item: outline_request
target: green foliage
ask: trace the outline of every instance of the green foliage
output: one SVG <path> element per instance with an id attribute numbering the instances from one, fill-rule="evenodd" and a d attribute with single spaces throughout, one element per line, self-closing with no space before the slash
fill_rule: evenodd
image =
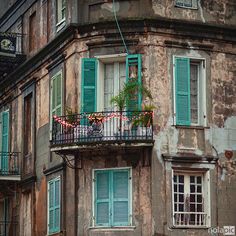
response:
<path id="1" fill-rule="evenodd" d="M 119 94 L 113 97 L 112 98 L 110 102 L 116 106 L 119 110 L 119 111 L 123 111 L 129 102 L 130 101 L 134 99 L 138 92 L 142 93 L 143 97 L 146 97 L 150 99 L 151 100 L 153 100 L 153 98 L 150 90 L 146 88 L 143 84 L 138 83 L 137 80 L 133 79 L 135 80 L 129 80 L 129 81 L 125 83 L 123 88 L 119 93 Z"/>

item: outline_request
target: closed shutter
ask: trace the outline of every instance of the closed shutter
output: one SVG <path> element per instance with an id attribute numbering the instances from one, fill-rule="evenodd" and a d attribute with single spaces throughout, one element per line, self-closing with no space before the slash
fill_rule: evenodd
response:
<path id="1" fill-rule="evenodd" d="M 175 61 L 175 81 L 176 111 L 176 124 L 179 125 L 189 125 L 191 124 L 191 120 L 190 99 L 190 60 L 187 58 L 176 58 Z"/>
<path id="2" fill-rule="evenodd" d="M 60 179 L 56 178 L 58 179 L 51 180 L 48 185 L 48 194 L 49 192 L 48 199 L 48 223 L 49 233 L 54 233 L 60 231 Z"/>
<path id="3" fill-rule="evenodd" d="M 61 116 L 62 114 L 62 74 L 61 72 L 52 77 L 51 86 L 51 112 L 52 116 L 54 115 Z"/>
<path id="4" fill-rule="evenodd" d="M 6 111 L 2 112 L 2 139 L 1 137 L 2 143 L 2 148 L 1 165 L 1 170 L 3 174 L 8 172 L 9 168 L 9 163 L 8 156 L 7 152 L 9 151 L 9 111 Z"/>
<path id="5" fill-rule="evenodd" d="M 138 82 L 140 86 L 142 84 L 141 71 L 142 67 L 141 56 L 140 54 L 135 54 L 133 55 L 128 55 L 126 58 L 126 82 L 131 81 L 132 81 L 135 83 L 137 83 Z M 126 109 L 130 111 L 141 110 L 142 97 L 142 93 L 140 89 L 135 93 L 134 93 L 129 101 L 127 101 L 128 104 Z"/>
<path id="6" fill-rule="evenodd" d="M 96 225 L 104 226 L 108 226 L 110 223 L 110 196 L 110 187 L 109 175 L 110 175 L 109 171 L 98 171 L 97 170 L 95 179 L 96 183 L 96 187 L 95 191 L 96 197 L 95 215 Z"/>
<path id="7" fill-rule="evenodd" d="M 51 182 L 49 182 L 48 186 L 49 190 L 48 188 L 49 195 L 48 200 L 48 208 L 49 206 L 48 212 L 49 210 L 48 215 L 48 223 L 49 233 L 55 232 L 54 231 L 54 184 L 52 180 Z"/>
<path id="8" fill-rule="evenodd" d="M 97 81 L 97 59 L 93 58 L 83 58 L 82 63 L 82 85 L 81 92 L 82 90 L 81 105 L 81 111 L 84 112 L 95 112 L 97 106 L 96 101 L 97 91 L 96 87 Z"/>
<path id="9" fill-rule="evenodd" d="M 112 202 L 113 208 L 113 225 L 118 226 L 122 226 L 129 225 L 129 174 L 128 170 L 121 170 L 119 171 L 113 171 L 113 204 Z"/>

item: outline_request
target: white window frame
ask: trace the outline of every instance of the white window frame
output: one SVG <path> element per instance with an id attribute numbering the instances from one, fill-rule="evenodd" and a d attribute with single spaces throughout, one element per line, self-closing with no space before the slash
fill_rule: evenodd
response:
<path id="1" fill-rule="evenodd" d="M 63 0 L 56 0 L 56 31 L 58 32 L 65 26 L 66 22 L 66 12 L 65 13 L 65 17 L 63 19 L 62 17 L 62 13 L 63 9 L 62 6 L 62 2 Z M 61 17 L 59 20 L 59 13 L 60 12 Z M 65 4 L 67 0 L 64 0 L 65 2 Z M 66 10 L 66 8 L 65 6 L 65 12 Z"/>
<path id="2" fill-rule="evenodd" d="M 98 64 L 97 71 L 98 69 L 97 78 L 97 82 L 98 80 L 97 87 L 97 110 L 99 111 L 103 111 L 104 109 L 104 77 L 105 73 L 104 72 L 104 68 L 105 64 L 124 62 L 125 64 L 127 54 L 125 53 L 120 54 L 104 55 L 94 57 L 98 59 Z M 115 82 L 120 83 L 117 77 L 119 76 L 114 74 L 116 79 Z M 117 92 L 118 94 L 118 91 Z"/>
<path id="3" fill-rule="evenodd" d="M 198 9 L 198 0 L 191 0 L 192 2 L 192 6 L 190 6 L 184 5 L 184 2 L 183 5 L 181 5 L 176 2 L 180 1 L 181 0 L 175 0 L 175 6 L 177 7 L 191 9 Z M 184 0 L 182 0 L 183 3 Z"/>
<path id="4" fill-rule="evenodd" d="M 119 167 L 117 168 L 109 168 L 93 169 L 92 172 L 92 216 L 93 214 L 92 221 L 92 228 L 127 228 L 132 227 L 133 223 L 133 211 L 132 213 L 133 207 L 132 208 L 133 200 L 132 202 L 133 197 L 132 192 L 133 180 L 132 167 Z M 95 172 L 98 171 L 105 171 L 107 170 L 129 170 L 130 177 L 129 186 L 130 191 L 129 192 L 130 199 L 129 200 L 129 209 L 130 225 L 128 226 L 100 226 L 96 225 L 95 218 L 95 180 Z"/>
<path id="5" fill-rule="evenodd" d="M 206 100 L 206 60 L 207 59 L 193 56 L 174 55 L 172 64 L 173 70 L 173 97 L 173 117 L 174 125 L 177 125 L 176 118 L 176 90 L 175 65 L 175 59 L 178 58 L 189 58 L 190 60 L 190 65 L 192 61 L 199 64 L 198 83 L 198 123 L 192 123 L 192 121 L 190 127 L 199 126 L 206 127 L 207 125 Z M 199 96 L 199 92 L 200 90 L 200 94 Z"/>
<path id="6" fill-rule="evenodd" d="M 172 185 L 171 183 L 172 189 L 172 215 L 172 224 L 174 228 L 209 228 L 211 225 L 211 203 L 210 198 L 211 200 L 210 191 L 210 174 L 209 170 L 200 170 L 202 169 L 192 171 L 188 170 L 180 170 L 172 169 Z M 203 196 L 205 200 L 204 205 L 204 212 L 206 215 L 206 224 L 204 225 L 176 225 L 175 222 L 174 216 L 175 210 L 174 205 L 175 207 L 174 196 L 174 174 L 188 176 L 189 178 L 187 179 L 190 179 L 190 175 L 202 176 L 202 190 Z M 190 187 L 190 181 L 186 181 L 188 182 L 183 184 L 187 186 L 188 189 Z"/>
<path id="7" fill-rule="evenodd" d="M 50 182 L 60 180 L 60 193 L 59 197 L 60 207 L 60 212 L 59 227 L 61 230 L 61 214 L 62 216 L 61 211 L 61 197 L 62 193 L 61 188 L 62 184 L 61 181 L 61 177 L 60 175 L 56 177 L 51 179 L 47 182 L 47 235 L 52 235 L 58 233 L 58 232 L 49 233 L 49 200 L 50 202 L 49 198 L 50 200 L 49 195 L 49 186 Z"/>

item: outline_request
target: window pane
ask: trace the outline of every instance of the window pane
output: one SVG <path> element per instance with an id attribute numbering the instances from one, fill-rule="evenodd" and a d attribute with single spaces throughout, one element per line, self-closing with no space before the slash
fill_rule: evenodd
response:
<path id="1" fill-rule="evenodd" d="M 198 123 L 198 68 L 199 68 L 198 64 L 191 64 L 190 67 L 190 91 L 191 109 L 191 123 L 195 123 L 194 124 Z"/>
<path id="2" fill-rule="evenodd" d="M 119 90 L 120 92 L 123 88 L 124 84 L 126 80 L 126 64 L 124 63 L 119 63 Z"/>
<path id="3" fill-rule="evenodd" d="M 179 183 L 184 183 L 184 176 L 183 175 L 179 175 Z"/>
<path id="4" fill-rule="evenodd" d="M 106 111 L 110 111 L 112 110 L 112 106 L 110 102 L 111 99 L 114 95 L 114 64 L 105 64 L 104 69 L 105 70 L 104 73 L 104 110 Z"/>

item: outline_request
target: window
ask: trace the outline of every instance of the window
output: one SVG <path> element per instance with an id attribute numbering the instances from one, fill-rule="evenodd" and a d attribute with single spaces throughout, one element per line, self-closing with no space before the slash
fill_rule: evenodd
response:
<path id="1" fill-rule="evenodd" d="M 54 115 L 59 116 L 63 115 L 62 114 L 62 71 L 60 71 L 54 75 L 51 79 L 51 96 L 50 117 L 50 131 L 52 131 L 52 119 Z"/>
<path id="2" fill-rule="evenodd" d="M 66 0 L 57 0 L 56 5 L 57 3 L 57 25 L 65 21 L 66 15 Z"/>
<path id="3" fill-rule="evenodd" d="M 35 12 L 30 16 L 29 21 L 29 50 L 30 52 L 35 50 L 36 48 L 36 28 L 37 30 L 36 23 L 36 12 Z"/>
<path id="4" fill-rule="evenodd" d="M 131 169 L 109 169 L 105 170 L 95 170 L 94 173 L 94 226 L 105 226 L 109 227 L 114 226 L 127 226 L 131 225 L 132 221 L 131 207 Z"/>
<path id="5" fill-rule="evenodd" d="M 176 125 L 183 125 L 187 126 L 192 125 L 205 125 L 206 120 L 205 119 L 206 115 L 205 98 L 205 60 L 195 59 L 189 58 L 175 57 L 174 72 L 174 85 L 175 83 L 174 90 L 175 105 Z"/>
<path id="6" fill-rule="evenodd" d="M 184 227 L 182 226 L 191 227 L 196 226 L 201 227 L 208 226 L 210 208 L 209 205 L 208 194 L 209 196 L 209 188 L 208 184 L 209 182 L 209 178 L 208 173 L 201 173 L 194 172 L 190 173 L 178 172 L 174 172 L 173 179 L 173 216 L 174 226 L 179 226 Z"/>
<path id="7" fill-rule="evenodd" d="M 61 198 L 60 193 L 61 195 L 60 187 L 61 189 L 60 177 L 56 177 L 58 178 L 53 179 L 48 182 L 48 233 L 50 234 L 55 233 L 60 231 L 60 206 Z"/>
<path id="8" fill-rule="evenodd" d="M 84 58 L 82 61 L 82 86 L 81 90 L 82 98 L 81 110 L 84 112 L 107 111 L 114 111 L 114 106 L 110 102 L 111 98 L 119 93 L 122 89 L 125 82 L 135 77 L 141 84 L 141 55 L 135 54 L 136 55 L 120 56 L 107 56 L 95 58 Z M 137 105 L 139 110 L 141 107 L 141 92 L 137 95 L 137 99 L 130 105 L 128 109 L 133 109 L 137 110 Z"/>
<path id="9" fill-rule="evenodd" d="M 175 6 L 187 8 L 197 9 L 198 8 L 197 4 L 197 0 L 175 0 Z"/>
<path id="10" fill-rule="evenodd" d="M 0 153 L 1 151 L 0 158 L 0 171 L 3 175 L 4 174 L 8 173 L 9 169 L 9 155 L 6 153 L 9 152 L 9 111 L 7 110 L 0 113 Z"/>

